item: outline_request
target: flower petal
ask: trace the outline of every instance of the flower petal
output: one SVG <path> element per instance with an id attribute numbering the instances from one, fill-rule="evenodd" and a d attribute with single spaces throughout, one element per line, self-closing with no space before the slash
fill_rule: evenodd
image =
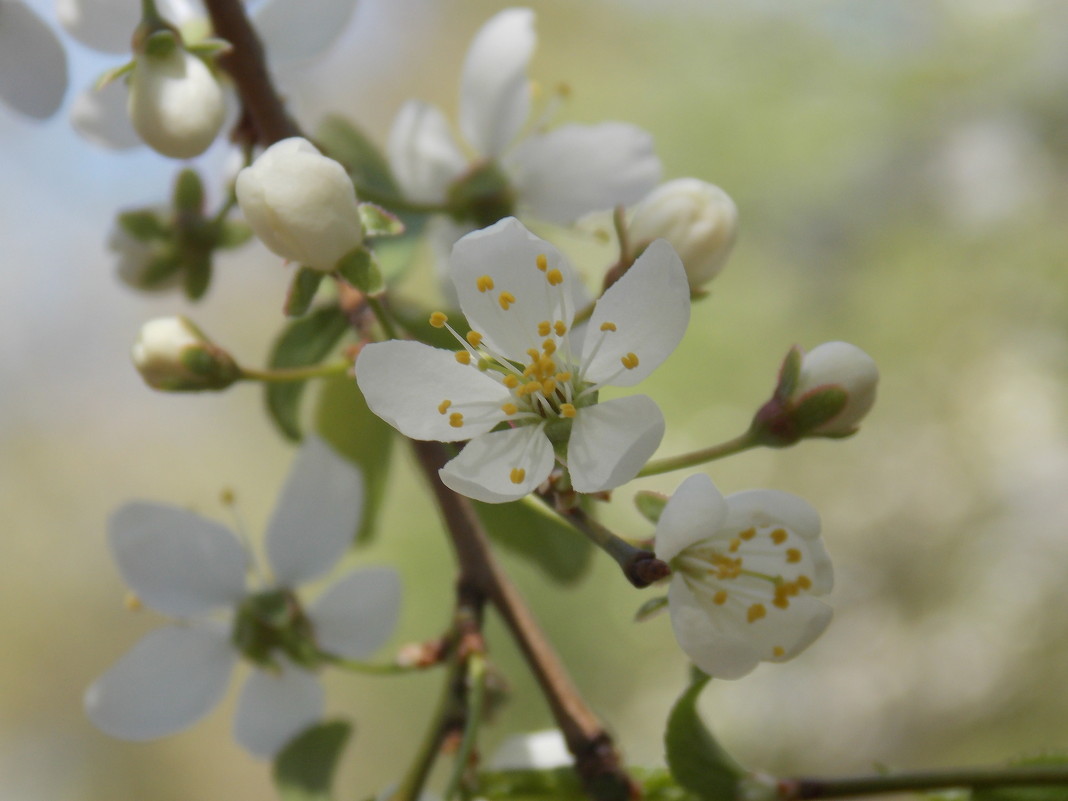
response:
<path id="1" fill-rule="evenodd" d="M 45 119 L 53 115 L 62 101 L 67 87 L 68 73 L 66 53 L 52 28 L 27 5 L 21 0 L 0 0 L 0 100 L 19 112 L 34 119 Z"/>
<path id="2" fill-rule="evenodd" d="M 558 250 L 529 231 L 515 218 L 509 217 L 460 239 L 454 246 L 449 269 L 457 291 L 461 307 L 472 328 L 484 334 L 487 346 L 506 358 L 523 363 L 529 360 L 526 350 L 538 347 L 545 337 L 538 334 L 539 322 L 561 320 L 569 329 L 574 316 L 574 299 L 578 284 L 574 271 Z M 548 278 L 556 270 L 561 281 L 551 285 Z M 539 270 L 538 256 L 545 256 L 546 271 Z M 487 276 L 491 279 L 492 287 L 485 290 Z M 505 301 L 507 292 L 512 301 Z"/>
<path id="3" fill-rule="evenodd" d="M 405 195 L 413 200 L 424 203 L 439 203 L 445 201 L 448 185 L 467 168 L 467 160 L 455 142 L 446 118 L 438 108 L 425 102 L 412 100 L 405 103 L 399 111 L 389 135 L 388 152 L 390 165 Z"/>
<path id="4" fill-rule="evenodd" d="M 490 758 L 488 765 L 491 770 L 548 770 L 573 765 L 574 759 L 568 750 L 562 734 L 559 729 L 551 729 L 525 734 L 518 734 L 506 738 Z"/>
<path id="5" fill-rule="evenodd" d="M 67 33 L 86 46 L 99 51 L 118 54 L 129 54 L 132 34 L 140 19 L 141 4 L 136 0 L 57 0 L 55 7 L 56 17 Z"/>
<path id="6" fill-rule="evenodd" d="M 224 629 L 215 625 L 202 625 L 194 627 L 168 626 L 151 632 L 144 637 L 86 691 L 84 699 L 86 713 L 94 725 L 109 735 L 128 740 L 148 740 L 174 733 L 191 725 L 205 715 L 219 702 L 227 687 L 230 673 L 237 656 Z"/>
<path id="7" fill-rule="evenodd" d="M 296 735 L 321 717 L 324 709 L 324 691 L 317 677 L 303 669 L 284 663 L 278 673 L 254 669 L 245 682 L 240 695 L 234 725 L 234 739 L 256 757 L 271 758 Z"/>
<path id="8" fill-rule="evenodd" d="M 455 492 L 486 503 L 501 503 L 520 499 L 532 491 L 549 476 L 554 460 L 552 445 L 539 426 L 524 426 L 481 435 L 467 444 L 459 455 L 446 464 L 439 472 L 442 482 Z"/>
<path id="9" fill-rule="evenodd" d="M 587 329 L 582 359 L 584 380 L 621 386 L 632 386 L 651 374 L 675 349 L 684 335 L 690 317 L 690 293 L 684 267 L 672 248 L 663 240 L 655 240 L 629 270 L 598 299 Z M 636 366 L 628 369 L 623 359 L 637 356 Z"/>
<path id="10" fill-rule="evenodd" d="M 414 342 L 395 340 L 364 346 L 356 362 L 356 379 L 370 410 L 406 436 L 421 440 L 456 441 L 478 436 L 490 430 L 506 417 L 500 406 L 511 399 L 510 390 L 475 367 L 458 363 L 453 352 Z M 450 423 L 451 415 L 440 411 L 445 400 L 466 411 L 462 426 L 455 427 Z"/>
<path id="11" fill-rule="evenodd" d="M 524 139 L 506 161 L 506 170 L 513 176 L 521 205 L 537 218 L 567 226 L 586 214 L 637 202 L 655 187 L 660 180 L 661 164 L 654 151 L 652 135 L 634 126 L 613 121 L 594 125 L 567 125 Z"/>
<path id="12" fill-rule="evenodd" d="M 263 42 L 268 59 L 273 67 L 309 60 L 321 56 L 333 45 L 346 29 L 356 4 L 356 0 L 316 0 L 312 2 L 295 2 L 291 0 L 266 0 L 251 13 L 253 23 Z"/>
<path id="13" fill-rule="evenodd" d="M 655 551 L 657 558 L 667 562 L 691 544 L 714 537 L 721 527 L 727 515 L 728 510 L 727 503 L 710 478 L 705 474 L 695 474 L 683 481 L 668 501 L 661 514 L 655 533 Z"/>
<path id="14" fill-rule="evenodd" d="M 89 142 L 98 146 L 118 150 L 132 149 L 143 144 L 131 123 L 126 109 L 128 92 L 125 82 L 120 80 L 112 82 L 100 89 L 87 88 L 77 96 L 71 106 L 69 113 L 72 127 Z"/>
<path id="15" fill-rule="evenodd" d="M 165 614 L 178 617 L 203 614 L 215 608 L 236 604 L 245 596 L 245 575 L 249 559 L 246 551 L 235 535 L 222 526 L 184 509 L 156 503 L 133 502 L 114 512 L 109 522 L 109 541 L 115 560 L 126 583 L 147 606 Z"/>
<path id="16" fill-rule="evenodd" d="M 467 53 L 461 77 L 460 124 L 463 135 L 476 151 L 490 158 L 498 157 L 519 132 L 528 116 L 530 105 L 530 88 L 526 73 L 527 67 L 535 46 L 534 14 L 530 9 L 513 8 L 501 11 L 484 24 L 475 37 Z"/>
<path id="17" fill-rule="evenodd" d="M 568 466 L 575 491 L 590 493 L 613 488 L 631 480 L 642 468 L 659 445 L 665 430 L 664 418 L 657 404 L 647 396 L 636 395 L 612 400 L 580 409 L 574 420 L 568 447 Z"/>
<path id="18" fill-rule="evenodd" d="M 399 616 L 401 588 L 399 577 L 395 570 L 384 568 L 371 568 L 351 572 L 327 589 L 308 610 L 307 614 L 312 622 L 318 646 L 327 653 L 352 659 L 365 659 L 379 649 L 391 637 Z"/>
<path id="19" fill-rule="evenodd" d="M 679 573 L 672 578 L 669 588 L 669 610 L 672 627 L 679 645 L 694 664 L 710 676 L 723 679 L 737 679 L 751 672 L 761 659 L 757 644 L 743 631 L 736 630 L 742 625 L 748 625 L 739 617 L 709 612 L 696 598 Z"/>
<path id="20" fill-rule="evenodd" d="M 362 475 L 357 467 L 336 453 L 327 443 L 315 436 L 308 436 L 297 455 L 279 499 L 265 536 L 265 550 L 275 578 L 281 586 L 292 587 L 315 578 L 329 570 L 341 557 L 354 538 L 362 511 L 364 487 Z"/>

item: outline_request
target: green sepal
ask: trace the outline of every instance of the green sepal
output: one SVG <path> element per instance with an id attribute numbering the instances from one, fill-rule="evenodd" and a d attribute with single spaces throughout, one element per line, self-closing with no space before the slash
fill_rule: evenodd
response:
<path id="1" fill-rule="evenodd" d="M 325 274 L 320 271 L 310 268 L 301 266 L 297 270 L 290 284 L 283 308 L 285 315 L 291 317 L 298 317 L 305 314 L 313 301 Z"/>
<path id="2" fill-rule="evenodd" d="M 188 52 L 202 59 L 209 60 L 220 55 L 230 52 L 233 48 L 232 44 L 227 40 L 215 37 L 211 37 L 187 44 L 186 48 Z"/>
<path id="3" fill-rule="evenodd" d="M 116 222 L 129 235 L 136 240 L 144 242 L 155 240 L 167 240 L 172 234 L 169 226 L 160 216 L 158 212 L 150 209 L 139 209 L 123 212 L 117 215 Z"/>
<path id="4" fill-rule="evenodd" d="M 512 552 L 533 562 L 550 577 L 563 584 L 574 583 L 586 573 L 592 562 L 593 547 L 587 539 L 542 508 L 536 501 L 528 499 L 508 503 L 494 504 L 472 502 L 491 539 Z"/>
<path id="5" fill-rule="evenodd" d="M 397 236 L 403 234 L 405 230 L 404 224 L 399 217 L 373 203 L 363 202 L 358 204 L 358 210 L 364 234 L 369 237 L 386 236 Z"/>
<path id="6" fill-rule="evenodd" d="M 653 618 L 665 610 L 668 605 L 668 600 L 667 596 L 658 596 L 645 601 L 636 612 L 634 618 L 635 622 L 644 622 Z"/>
<path id="7" fill-rule="evenodd" d="M 94 90 L 99 91 L 114 81 L 131 73 L 135 67 L 135 62 L 132 60 L 117 67 L 108 70 L 99 76 L 93 86 Z"/>
<path id="8" fill-rule="evenodd" d="M 273 779 L 281 801 L 328 801 L 332 796 L 333 777 L 341 754 L 352 732 L 352 725 L 346 721 L 334 720 L 313 725 L 295 736 L 275 758 L 273 765 Z"/>
<path id="9" fill-rule="evenodd" d="M 639 490 L 634 497 L 634 502 L 638 511 L 645 519 L 654 524 L 658 523 L 664 508 L 668 501 L 668 496 L 662 493 L 649 490 Z"/>
<path id="10" fill-rule="evenodd" d="M 795 345 L 790 350 L 781 365 L 774 397 L 780 401 L 784 401 L 792 396 L 799 380 L 802 357 L 801 350 Z"/>
<path id="11" fill-rule="evenodd" d="M 337 264 L 337 272 L 350 284 L 366 294 L 375 294 L 381 291 L 384 287 L 382 276 L 371 250 L 363 246 L 359 246 L 344 256 Z"/>
<path id="12" fill-rule="evenodd" d="M 192 301 L 200 299 L 205 293 L 210 284 L 212 273 L 212 259 L 210 250 L 193 254 L 186 254 L 181 261 L 185 272 L 183 279 L 183 290 L 187 298 Z"/>
<path id="13" fill-rule="evenodd" d="M 697 700 L 711 677 L 700 673 L 674 705 L 669 716 L 664 741 L 668 766 L 678 783 L 705 801 L 736 801 L 739 781 L 745 776 L 745 771 L 718 743 L 701 719 L 696 706 Z"/>
<path id="14" fill-rule="evenodd" d="M 203 184 L 197 172 L 191 169 L 187 168 L 180 171 L 175 181 L 173 193 L 173 207 L 180 213 L 194 213 L 199 216 L 203 208 L 204 198 Z"/>
<path id="15" fill-rule="evenodd" d="M 370 411 L 355 381 L 350 377 L 336 377 L 323 382 L 319 393 L 315 421 L 315 429 L 340 454 L 361 468 L 364 478 L 364 500 L 362 514 L 355 537 L 355 545 L 368 544 L 373 540 L 378 515 L 388 482 L 395 432 L 391 426 Z"/>
<path id="16" fill-rule="evenodd" d="M 348 320 L 345 314 L 338 306 L 322 306 L 304 317 L 290 322 L 274 344 L 269 362 L 271 368 L 289 368 L 310 366 L 321 362 L 331 351 L 349 328 Z M 291 440 L 299 441 L 302 436 L 299 420 L 300 404 L 306 381 L 265 384 L 265 400 L 269 414 L 283 435 Z"/>
<path id="17" fill-rule="evenodd" d="M 395 195 L 399 193 L 399 188 L 385 158 L 370 138 L 341 116 L 329 115 L 322 122 L 316 132 L 316 142 L 326 155 L 341 163 L 352 178 L 357 188 L 364 187 L 384 194 Z"/>
<path id="18" fill-rule="evenodd" d="M 160 58 L 168 56 L 181 46 L 181 40 L 176 31 L 168 28 L 160 28 L 149 33 L 143 40 L 143 53 L 150 58 Z"/>
<path id="19" fill-rule="evenodd" d="M 844 408 L 848 401 L 848 393 L 840 387 L 828 387 L 820 389 L 816 389 L 802 397 L 790 413 L 792 419 L 797 431 L 803 436 L 807 435 L 816 428 L 834 419 Z"/>
<path id="20" fill-rule="evenodd" d="M 217 249 L 230 249 L 238 247 L 249 241 L 253 234 L 251 227 L 239 220 L 222 220 L 216 225 L 215 240 Z"/>

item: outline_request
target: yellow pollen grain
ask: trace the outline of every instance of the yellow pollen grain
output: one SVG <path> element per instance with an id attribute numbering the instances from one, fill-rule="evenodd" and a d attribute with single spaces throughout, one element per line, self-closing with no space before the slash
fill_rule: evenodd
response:
<path id="1" fill-rule="evenodd" d="M 503 383 L 508 389 L 513 389 L 517 387 L 519 383 L 518 377 L 513 374 L 509 374 L 503 378 Z"/>
<path id="2" fill-rule="evenodd" d="M 518 394 L 522 397 L 541 391 L 541 384 L 538 382 L 531 382 L 526 384 L 519 389 Z"/>
<path id="3" fill-rule="evenodd" d="M 563 403 L 560 408 L 560 415 L 565 418 L 575 418 L 577 411 L 574 405 L 569 403 Z"/>
<path id="4" fill-rule="evenodd" d="M 804 575 L 800 575 L 796 580 L 796 585 L 800 588 L 806 590 L 810 589 L 812 585 L 812 582 L 810 578 Z"/>
<path id="5" fill-rule="evenodd" d="M 775 646 L 772 652 L 774 657 L 779 658 L 783 657 L 785 654 L 785 649 L 781 646 Z"/>
<path id="6" fill-rule="evenodd" d="M 557 286 L 563 283 L 564 279 L 561 270 L 554 268 L 546 273 L 546 277 L 549 284 L 553 286 Z"/>
<path id="7" fill-rule="evenodd" d="M 466 338 L 467 342 L 473 347 L 478 348 L 481 344 L 483 339 L 483 335 L 475 330 L 472 330 L 467 333 Z"/>
<path id="8" fill-rule="evenodd" d="M 786 550 L 786 561 L 789 563 L 796 563 L 800 562 L 802 558 L 802 554 L 800 550 L 795 548 L 791 548 Z"/>
<path id="9" fill-rule="evenodd" d="M 455 412 L 450 415 L 449 419 L 449 423 L 451 427 L 458 428 L 462 427 L 463 423 L 463 413 Z"/>
<path id="10" fill-rule="evenodd" d="M 492 278 L 486 274 L 477 279 L 476 284 L 479 291 L 483 293 L 494 288 L 494 282 Z"/>
<path id="11" fill-rule="evenodd" d="M 549 378 L 541 382 L 542 393 L 547 396 L 555 392 L 556 388 L 556 383 L 553 379 Z"/>
<path id="12" fill-rule="evenodd" d="M 637 367 L 639 363 L 638 355 L 630 352 L 621 358 L 621 362 L 626 369 L 633 369 Z"/>
<path id="13" fill-rule="evenodd" d="M 439 311 L 435 311 L 430 315 L 429 322 L 431 326 L 439 329 L 444 327 L 448 320 L 447 315 Z"/>
<path id="14" fill-rule="evenodd" d="M 603 332 L 614 332 L 617 330 L 617 326 L 613 323 L 607 321 L 601 324 L 600 329 Z"/>
<path id="15" fill-rule="evenodd" d="M 471 361 L 471 353 L 465 350 L 455 352 L 455 357 L 456 361 L 460 363 L 465 365 L 469 365 Z"/>
<path id="16" fill-rule="evenodd" d="M 719 605 L 723 605 L 726 601 L 728 597 L 727 591 L 721 589 L 716 592 L 713 596 L 713 603 Z"/>
<path id="17" fill-rule="evenodd" d="M 766 616 L 766 608 L 761 603 L 755 603 L 750 606 L 747 611 L 747 622 L 752 623 Z"/>
<path id="18" fill-rule="evenodd" d="M 536 264 L 538 269 L 544 273 L 547 269 L 547 258 L 545 254 L 539 254 L 536 258 Z"/>
<path id="19" fill-rule="evenodd" d="M 556 343 L 551 339 L 546 339 L 542 344 L 543 351 L 545 355 L 551 356 L 556 350 Z"/>
<path id="20" fill-rule="evenodd" d="M 544 337 L 548 336 L 553 327 L 549 321 L 543 321 L 538 323 L 538 335 Z"/>
<path id="21" fill-rule="evenodd" d="M 510 306 L 515 302 L 515 296 L 506 291 L 500 294 L 498 299 L 500 307 L 504 310 L 508 310 Z"/>
<path id="22" fill-rule="evenodd" d="M 779 528 L 772 531 L 770 535 L 773 542 L 777 545 L 782 544 L 787 538 L 787 533 L 783 528 Z"/>
<path id="23" fill-rule="evenodd" d="M 510 473 L 510 480 L 515 484 L 521 484 L 525 478 L 525 470 L 522 468 L 513 468 Z"/>
<path id="24" fill-rule="evenodd" d="M 449 408 L 452 404 L 452 400 L 446 399 L 439 404 L 438 409 L 439 413 L 443 415 L 446 414 Z"/>
<path id="25" fill-rule="evenodd" d="M 734 538 L 731 542 L 729 546 L 729 551 L 733 553 L 738 551 L 740 547 L 742 542 L 739 538 Z"/>
<path id="26" fill-rule="evenodd" d="M 785 609 L 789 607 L 789 601 L 787 597 L 781 596 L 776 596 L 772 603 L 778 608 Z"/>
<path id="27" fill-rule="evenodd" d="M 566 371 L 557 373 L 554 377 L 559 383 L 565 383 L 571 380 L 572 374 Z"/>
<path id="28" fill-rule="evenodd" d="M 125 596 L 123 602 L 125 608 L 131 612 L 140 612 L 143 608 L 143 604 L 140 598 L 133 592 L 128 592 Z"/>
<path id="29" fill-rule="evenodd" d="M 755 536 L 756 532 L 755 528 L 749 528 L 739 533 L 739 537 L 743 540 L 747 541 L 752 539 Z"/>
<path id="30" fill-rule="evenodd" d="M 567 327 L 565 323 L 561 320 L 557 320 L 553 325 L 553 329 L 558 336 L 563 336 L 567 331 Z"/>
<path id="31" fill-rule="evenodd" d="M 501 409 L 505 414 L 510 415 L 515 415 L 518 411 L 518 407 L 515 403 L 508 403 L 502 404 Z"/>

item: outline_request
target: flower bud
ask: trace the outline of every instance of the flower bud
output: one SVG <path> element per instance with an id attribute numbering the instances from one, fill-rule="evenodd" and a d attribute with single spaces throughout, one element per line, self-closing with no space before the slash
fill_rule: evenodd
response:
<path id="1" fill-rule="evenodd" d="M 276 143 L 262 153 L 253 165 L 240 171 L 236 183 L 236 193 L 239 205 L 253 231 L 273 253 L 307 267 L 326 272 L 335 271 L 338 261 L 361 244 L 362 234 L 356 195 L 351 179 L 339 163 L 323 155 L 306 139 L 294 137 Z"/>
<path id="2" fill-rule="evenodd" d="M 691 290 L 696 290 L 716 277 L 723 267 L 735 241 L 738 223 L 738 210 L 732 199 L 719 187 L 694 178 L 681 178 L 664 183 L 644 198 L 635 208 L 628 230 L 632 242 L 640 247 L 657 238 L 666 239 L 678 253 L 685 267 Z"/>
<path id="3" fill-rule="evenodd" d="M 839 412 L 829 420 L 811 430 L 810 434 L 829 436 L 845 436 L 855 432 L 860 422 L 868 413 L 874 405 L 879 374 L 874 360 L 863 350 L 849 343 L 836 341 L 821 344 L 802 356 L 799 373 L 793 396 L 800 399 L 821 387 L 837 387 L 846 392 L 846 402 Z"/>
<path id="4" fill-rule="evenodd" d="M 153 319 L 144 325 L 131 353 L 134 364 L 146 383 L 153 388 L 166 391 L 192 391 L 225 389 L 240 377 L 240 370 L 230 355 L 215 344 L 187 318 L 179 316 Z"/>
<path id="5" fill-rule="evenodd" d="M 139 52 L 135 54 L 135 65 L 129 83 L 128 112 L 132 125 L 144 142 L 159 153 L 172 158 L 185 159 L 200 155 L 211 145 L 224 123 L 226 109 L 224 92 L 206 63 L 177 44 L 166 52 Z"/>

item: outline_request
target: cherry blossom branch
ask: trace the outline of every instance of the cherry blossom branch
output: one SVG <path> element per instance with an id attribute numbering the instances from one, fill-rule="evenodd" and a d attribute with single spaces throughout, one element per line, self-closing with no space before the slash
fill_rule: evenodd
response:
<path id="1" fill-rule="evenodd" d="M 923 792 L 939 789 L 957 788 L 974 790 L 1009 787 L 1068 785 L 1068 765 L 1061 765 L 1021 766 L 1005 768 L 964 768 L 883 775 L 833 778 L 805 777 L 779 780 L 777 784 L 777 796 L 784 801 L 799 801 L 803 799 L 824 799 L 888 793 Z"/>

